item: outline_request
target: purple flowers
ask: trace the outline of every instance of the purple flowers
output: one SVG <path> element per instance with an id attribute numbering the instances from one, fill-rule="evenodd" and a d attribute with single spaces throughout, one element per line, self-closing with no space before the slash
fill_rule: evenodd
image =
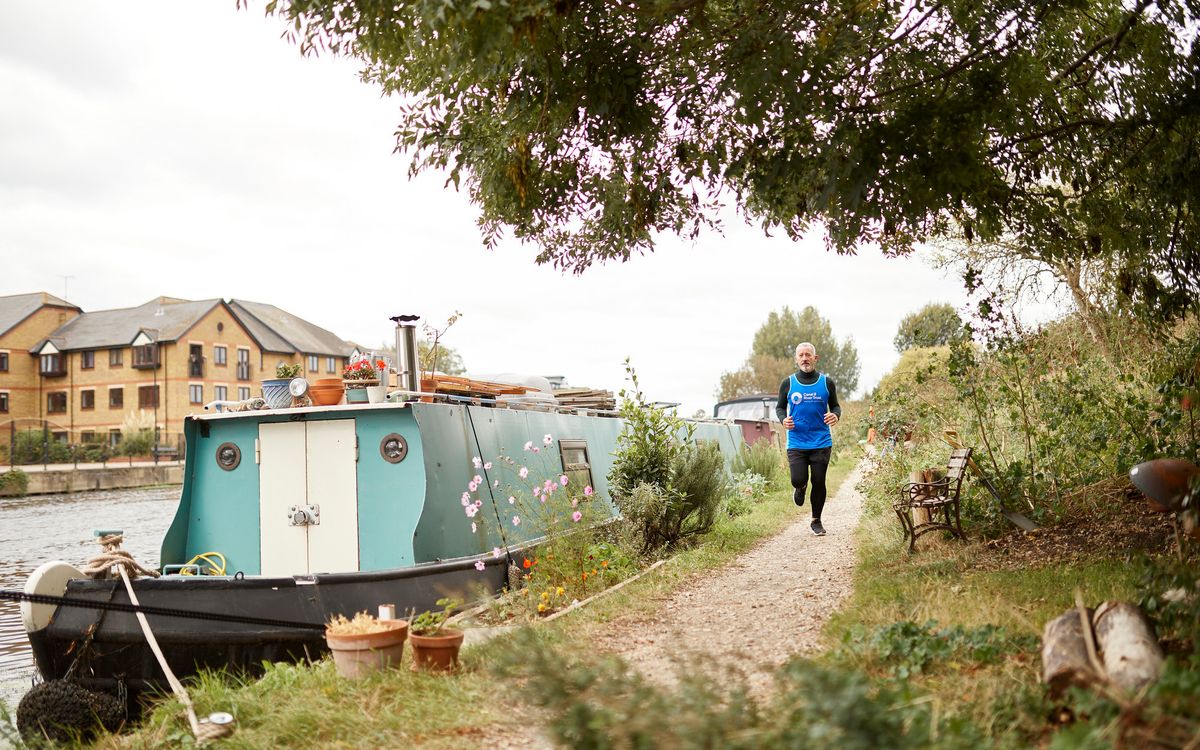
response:
<path id="1" fill-rule="evenodd" d="M 582 513 L 577 510 L 573 512 L 571 517 L 573 522 L 579 522 L 582 517 Z"/>

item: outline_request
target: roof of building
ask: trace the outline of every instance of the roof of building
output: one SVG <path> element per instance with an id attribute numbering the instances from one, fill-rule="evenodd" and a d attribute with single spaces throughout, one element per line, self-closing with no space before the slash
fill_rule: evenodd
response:
<path id="1" fill-rule="evenodd" d="M 47 305 L 60 306 L 76 310 L 80 308 L 53 295 L 43 292 L 0 297 L 0 336 L 6 333 L 42 307 Z"/>
<path id="2" fill-rule="evenodd" d="M 48 338 L 60 351 L 112 348 L 128 346 L 143 330 L 156 342 L 175 341 L 189 330 L 205 315 L 223 302 L 219 299 L 189 301 L 160 296 L 138 307 L 83 313 L 53 332 Z"/>
<path id="3" fill-rule="evenodd" d="M 230 308 L 266 351 L 346 356 L 350 353 L 353 347 L 333 333 L 272 305 L 236 299 L 230 301 Z"/>

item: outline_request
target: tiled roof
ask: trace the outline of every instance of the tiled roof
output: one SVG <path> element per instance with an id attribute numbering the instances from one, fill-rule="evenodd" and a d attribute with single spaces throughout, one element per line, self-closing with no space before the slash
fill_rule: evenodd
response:
<path id="1" fill-rule="evenodd" d="M 157 342 L 175 341 L 211 310 L 223 302 L 219 299 L 185 301 L 161 297 L 137 307 L 84 313 L 54 331 L 49 338 L 61 351 L 111 348 L 128 346 L 143 329 Z"/>
<path id="2" fill-rule="evenodd" d="M 347 356 L 352 348 L 337 335 L 272 305 L 242 300 L 230 300 L 230 307 L 233 312 L 259 342 L 264 350 L 275 352 L 291 352 L 337 356 Z"/>
<path id="3" fill-rule="evenodd" d="M 43 292 L 0 297 L 0 335 L 6 333 L 35 312 L 44 305 L 57 305 L 77 310 L 81 309 L 53 295 Z"/>

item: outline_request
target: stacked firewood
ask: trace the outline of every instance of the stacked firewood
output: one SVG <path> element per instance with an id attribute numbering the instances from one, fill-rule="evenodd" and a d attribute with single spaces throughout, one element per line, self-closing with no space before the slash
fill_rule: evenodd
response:
<path id="1" fill-rule="evenodd" d="M 1086 608 L 1080 598 L 1077 607 L 1046 623 L 1042 643 L 1043 678 L 1053 695 L 1058 695 L 1071 685 L 1089 688 L 1113 688 L 1130 695 L 1157 681 L 1162 671 L 1164 658 L 1152 626 L 1137 606 L 1126 602 L 1106 601 L 1094 610 Z"/>
<path id="2" fill-rule="evenodd" d="M 611 391 L 580 388 L 554 390 L 555 396 L 560 406 L 568 408 L 598 410 L 614 410 L 616 405 L 614 395 Z"/>

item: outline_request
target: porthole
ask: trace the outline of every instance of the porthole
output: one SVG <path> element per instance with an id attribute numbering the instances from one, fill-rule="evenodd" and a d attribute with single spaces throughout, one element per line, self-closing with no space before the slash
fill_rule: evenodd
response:
<path id="1" fill-rule="evenodd" d="M 241 457 L 240 448 L 235 444 L 231 442 L 225 442 L 218 446 L 215 456 L 218 465 L 222 470 L 231 471 L 237 468 L 240 463 Z"/>
<path id="2" fill-rule="evenodd" d="M 408 450 L 407 443 L 404 437 L 396 433 L 390 433 L 381 440 L 379 449 L 381 455 L 385 461 L 395 464 L 401 462 L 406 458 Z"/>

